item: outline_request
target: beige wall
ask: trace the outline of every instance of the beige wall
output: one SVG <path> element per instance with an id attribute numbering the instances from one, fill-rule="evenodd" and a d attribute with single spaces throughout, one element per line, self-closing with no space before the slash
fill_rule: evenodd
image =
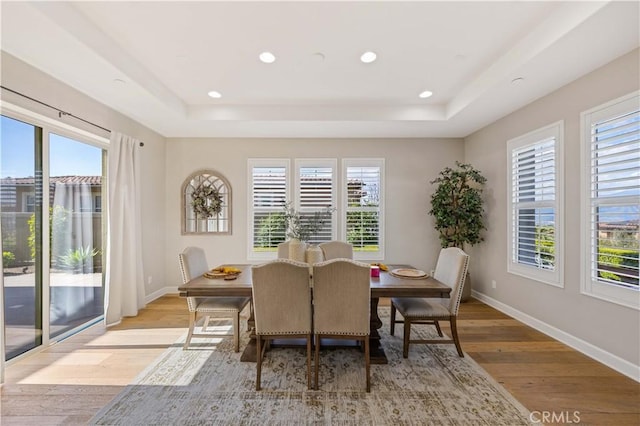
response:
<path id="1" fill-rule="evenodd" d="M 640 313 L 636 310 L 580 294 L 580 155 L 580 112 L 639 89 L 639 52 L 636 50 L 505 117 L 465 138 L 465 158 L 484 173 L 488 180 L 486 191 L 488 232 L 485 242 L 470 251 L 472 257 L 471 270 L 475 290 L 549 325 L 607 351 L 635 365 L 640 365 Z M 519 276 L 507 273 L 507 162 L 506 141 L 559 120 L 565 120 L 565 259 L 564 288 L 557 288 Z M 491 288 L 491 280 L 497 280 L 497 289 Z"/>
<path id="2" fill-rule="evenodd" d="M 166 187 L 167 191 L 166 209 L 167 215 L 167 279 L 179 284 L 178 253 L 188 245 L 198 245 L 206 248 L 209 264 L 214 265 L 227 262 L 247 262 L 247 196 L 247 158 L 290 158 L 292 168 L 294 158 L 337 158 L 339 168 L 341 158 L 354 157 L 384 158 L 386 178 L 386 262 L 407 262 L 425 270 L 433 269 L 439 248 L 437 235 L 434 230 L 432 218 L 427 214 L 432 186 L 429 182 L 434 179 L 443 167 L 463 158 L 463 141 L 459 139 L 170 139 L 167 143 Z M 233 191 L 233 235 L 181 235 L 180 224 L 180 190 L 183 182 L 191 173 L 204 168 L 211 168 L 224 175 L 230 183 Z"/>
<path id="3" fill-rule="evenodd" d="M 142 208 L 143 226 L 142 233 L 146 291 L 147 296 L 166 287 L 164 276 L 164 266 L 160 260 L 164 258 L 165 248 L 164 233 L 158 230 L 164 229 L 166 221 L 164 209 L 165 195 L 163 190 L 165 161 L 165 138 L 125 116 L 92 99 L 6 53 L 2 51 L 2 85 L 11 89 L 59 108 L 106 128 L 124 133 L 144 141 L 145 145 L 142 149 L 141 163 L 142 189 Z M 3 91 L 2 96 L 3 100 L 55 119 L 59 119 L 56 112 L 19 96 Z M 63 118 L 65 123 L 108 138 L 109 134 L 72 118 Z M 147 283 L 147 277 L 152 277 L 152 284 Z"/>

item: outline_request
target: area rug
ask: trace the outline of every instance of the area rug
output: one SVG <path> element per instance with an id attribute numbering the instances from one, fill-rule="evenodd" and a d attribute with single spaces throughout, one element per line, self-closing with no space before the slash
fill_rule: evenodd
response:
<path id="1" fill-rule="evenodd" d="M 384 323 L 381 330 L 382 342 L 389 364 L 371 366 L 371 393 L 365 393 L 364 355 L 357 349 L 322 349 L 320 357 L 320 391 L 309 391 L 306 387 L 306 358 L 303 349 L 275 348 L 267 353 L 263 366 L 261 391 L 255 391 L 255 363 L 240 362 L 240 353 L 234 353 L 232 338 L 210 339 L 194 339 L 190 350 L 182 351 L 183 338 L 169 348 L 93 418 L 90 423 L 104 425 L 297 425 L 301 424 L 384 425 L 530 425 L 528 411 L 469 357 L 459 358 L 453 345 L 411 345 L 409 359 L 402 359 L 402 331 L 393 336 L 388 335 L 388 309 L 380 309 Z M 426 339 L 437 336 L 430 326 L 418 326 L 412 334 Z M 247 333 L 243 331 L 243 348 L 248 340 Z"/>

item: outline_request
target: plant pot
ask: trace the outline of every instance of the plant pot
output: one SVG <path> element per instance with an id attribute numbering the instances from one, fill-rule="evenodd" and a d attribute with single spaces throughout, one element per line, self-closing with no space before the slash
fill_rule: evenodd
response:
<path id="1" fill-rule="evenodd" d="M 306 262 L 306 243 L 303 242 L 297 239 L 291 239 L 289 242 L 289 259 L 301 262 Z"/>
<path id="2" fill-rule="evenodd" d="M 324 258 L 322 250 L 319 246 L 315 245 L 309 245 L 306 250 L 306 262 L 311 265 L 322 262 Z"/>

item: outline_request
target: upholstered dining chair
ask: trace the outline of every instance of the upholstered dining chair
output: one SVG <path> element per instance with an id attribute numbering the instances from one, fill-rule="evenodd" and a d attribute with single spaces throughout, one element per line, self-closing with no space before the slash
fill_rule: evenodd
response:
<path id="1" fill-rule="evenodd" d="M 253 284 L 252 291 L 256 341 L 257 345 L 256 372 L 256 390 L 261 390 L 261 382 L 262 360 L 271 340 L 275 338 L 305 338 L 307 349 L 307 387 L 311 390 L 311 359 L 312 327 L 310 273 L 308 264 L 287 259 L 278 259 L 270 262 L 252 267 Z"/>
<path id="2" fill-rule="evenodd" d="M 456 321 L 464 283 L 467 272 L 469 257 L 461 248 L 451 247 L 440 250 L 434 274 L 435 279 L 452 288 L 449 298 L 434 299 L 420 298 L 391 298 L 390 334 L 394 335 L 395 323 L 404 323 L 403 348 L 403 357 L 408 358 L 409 345 L 413 343 L 422 344 L 434 344 L 449 343 L 455 344 L 459 357 L 464 357 L 458 337 Z M 410 339 L 411 324 L 427 324 L 434 325 L 440 337 L 444 337 L 440 328 L 439 321 L 450 321 L 452 339 Z M 396 311 L 402 315 L 403 320 L 396 320 Z"/>
<path id="3" fill-rule="evenodd" d="M 277 257 L 280 259 L 288 259 L 289 257 L 289 241 L 286 241 L 279 244 L 278 245 L 278 253 Z"/>
<path id="4" fill-rule="evenodd" d="M 346 259 L 353 259 L 353 248 L 352 244 L 346 242 L 333 240 L 335 241 L 328 241 L 330 242 L 320 243 L 318 246 L 322 249 L 324 260 L 328 260 L 341 258 Z"/>
<path id="5" fill-rule="evenodd" d="M 189 329 L 187 337 L 183 347 L 186 350 L 190 344 L 192 337 L 209 337 L 221 335 L 231 335 L 210 332 L 205 333 L 194 333 L 195 326 L 198 320 L 197 316 L 200 314 L 205 316 L 202 331 L 205 332 L 209 322 L 209 318 L 213 317 L 217 319 L 227 319 L 231 318 L 233 321 L 233 334 L 235 352 L 239 352 L 239 321 L 240 313 L 251 300 L 247 297 L 188 297 L 187 302 L 190 315 L 189 318 Z M 208 270 L 208 266 L 205 253 L 203 249 L 198 247 L 186 247 L 183 252 L 179 254 L 179 259 L 183 282 L 186 283 L 192 279 L 200 276 Z"/>
<path id="6" fill-rule="evenodd" d="M 347 259 L 334 259 L 313 265 L 313 310 L 315 342 L 315 390 L 319 388 L 319 353 L 322 337 L 328 338 L 358 340 L 362 342 L 364 347 L 366 383 L 366 391 L 370 392 L 370 350 L 369 346 L 370 324 L 370 265 Z"/>

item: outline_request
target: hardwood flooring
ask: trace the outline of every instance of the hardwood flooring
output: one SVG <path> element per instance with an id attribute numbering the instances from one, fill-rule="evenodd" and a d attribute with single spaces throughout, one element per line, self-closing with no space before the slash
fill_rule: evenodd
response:
<path id="1" fill-rule="evenodd" d="M 119 325 L 106 330 L 104 326 L 96 325 L 39 353 L 13 363 L 6 368 L 6 383 L 0 387 L 0 425 L 65 425 L 86 424 L 93 415 L 116 395 L 186 330 L 188 318 L 185 300 L 175 295 L 167 295 L 151 303 L 136 318 L 127 318 Z M 476 300 L 461 304 L 458 325 L 463 350 L 478 363 L 534 414 L 533 420 L 548 424 L 640 425 L 640 384 Z"/>

